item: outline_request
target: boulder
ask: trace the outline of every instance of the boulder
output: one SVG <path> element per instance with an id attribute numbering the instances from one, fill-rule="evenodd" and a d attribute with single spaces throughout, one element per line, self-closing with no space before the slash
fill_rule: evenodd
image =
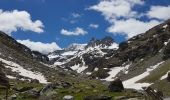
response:
<path id="1" fill-rule="evenodd" d="M 124 87 L 121 80 L 118 78 L 114 80 L 115 81 L 110 82 L 109 87 L 108 85 L 109 91 L 114 92 L 120 92 L 124 90 Z"/>
<path id="2" fill-rule="evenodd" d="M 112 97 L 110 96 L 87 96 L 83 99 L 86 100 L 112 100 Z"/>
<path id="3" fill-rule="evenodd" d="M 70 95 L 67 95 L 63 97 L 63 100 L 74 100 L 74 97 Z"/>

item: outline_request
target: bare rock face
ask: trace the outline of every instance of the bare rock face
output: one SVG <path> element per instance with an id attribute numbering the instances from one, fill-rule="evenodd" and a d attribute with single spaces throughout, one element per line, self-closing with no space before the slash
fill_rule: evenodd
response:
<path id="1" fill-rule="evenodd" d="M 120 92 L 124 90 L 124 87 L 121 80 L 118 78 L 117 79 L 111 82 L 108 87 L 111 92 Z"/>

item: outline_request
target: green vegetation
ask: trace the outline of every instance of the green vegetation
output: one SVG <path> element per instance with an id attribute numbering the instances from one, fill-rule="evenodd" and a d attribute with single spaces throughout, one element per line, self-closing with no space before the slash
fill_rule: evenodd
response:
<path id="1" fill-rule="evenodd" d="M 50 95 L 50 98 L 53 98 L 53 100 L 62 100 L 62 98 L 66 95 L 72 95 L 75 99 L 76 100 L 83 100 L 84 97 L 89 96 L 99 96 L 103 95 L 108 96 L 112 96 L 114 100 L 114 97 L 121 96 L 131 97 L 139 95 L 140 94 L 130 91 L 132 90 L 128 90 L 121 92 L 109 92 L 106 86 L 102 84 L 101 83 L 99 80 L 93 80 L 85 79 L 75 80 L 74 78 L 74 82 L 72 79 L 69 79 L 67 82 L 71 83 L 71 86 L 67 88 L 63 88 L 63 87 L 48 91 L 45 95 L 45 96 L 49 96 Z M 12 94 L 17 94 L 17 99 L 15 100 L 37 100 L 38 98 L 31 95 L 26 92 L 18 92 L 13 90 L 14 87 L 19 89 L 23 87 L 33 87 L 35 91 L 36 90 L 38 91 L 42 89 L 45 86 L 42 84 L 33 83 L 23 82 L 25 81 L 10 80 L 10 83 L 13 84 L 9 92 L 9 96 L 14 95 Z M 0 89 L 0 96 L 1 98 L 5 96 L 5 91 L 4 89 Z M 54 94 L 51 95 L 51 93 L 52 93 Z M 41 97 L 44 98 L 44 96 Z"/>

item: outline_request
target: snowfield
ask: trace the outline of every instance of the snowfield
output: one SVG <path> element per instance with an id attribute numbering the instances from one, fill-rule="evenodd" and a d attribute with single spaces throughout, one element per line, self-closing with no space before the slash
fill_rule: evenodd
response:
<path id="1" fill-rule="evenodd" d="M 48 83 L 45 77 L 39 72 L 33 72 L 25 69 L 21 66 L 11 61 L 8 61 L 4 59 L 0 58 L 0 62 L 1 61 L 6 64 L 5 66 L 6 68 L 10 68 L 13 72 L 17 72 L 19 75 L 27 77 L 32 79 L 36 79 L 39 80 L 40 84 L 41 83 L 47 84 Z M 6 77 L 11 78 L 15 78 L 13 76 L 9 76 L 9 75 Z"/>
<path id="2" fill-rule="evenodd" d="M 112 81 L 114 80 L 116 75 L 122 70 L 125 68 L 123 67 L 116 67 L 112 68 L 110 72 L 108 72 L 109 75 L 110 76 L 104 79 L 101 80 Z"/>
<path id="3" fill-rule="evenodd" d="M 142 90 L 142 87 L 147 87 L 151 85 L 153 83 L 135 83 L 138 81 L 144 78 L 149 75 L 151 71 L 152 71 L 162 64 L 163 63 L 165 62 L 163 61 L 153 66 L 150 66 L 150 68 L 147 68 L 146 72 L 143 73 L 137 76 L 127 80 L 123 82 L 124 87 L 127 88 L 139 90 Z"/>

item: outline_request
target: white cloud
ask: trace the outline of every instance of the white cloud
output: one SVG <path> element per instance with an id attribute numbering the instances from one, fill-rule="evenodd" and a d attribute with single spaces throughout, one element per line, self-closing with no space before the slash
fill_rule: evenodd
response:
<path id="1" fill-rule="evenodd" d="M 170 18 L 170 5 L 168 6 L 151 6 L 150 12 L 149 10 L 146 15 L 150 18 L 156 18 L 162 20 L 166 20 Z"/>
<path id="2" fill-rule="evenodd" d="M 73 18 L 80 18 L 82 16 L 78 13 L 73 13 L 71 14 Z"/>
<path id="3" fill-rule="evenodd" d="M 136 16 L 136 12 L 134 11 L 132 11 L 133 6 L 137 4 L 142 5 L 144 3 L 143 0 L 101 0 L 98 4 L 90 7 L 88 9 L 97 11 L 102 13 L 102 14 L 105 18 L 106 20 L 110 21 L 116 18 L 122 17 L 126 17 L 126 18 L 134 16 Z"/>
<path id="4" fill-rule="evenodd" d="M 133 10 L 134 6 L 139 5 L 137 6 L 141 6 L 146 2 L 143 0 L 100 0 L 100 2 L 99 3 L 88 8 L 89 10 L 93 10 L 101 13 L 105 18 L 105 20 L 109 22 L 110 23 L 110 27 L 108 27 L 106 31 L 115 34 L 119 34 L 124 35 L 127 37 L 125 38 L 130 38 L 141 33 L 143 33 L 156 25 L 157 25 L 162 21 L 157 20 L 149 19 L 149 21 L 144 21 L 139 19 L 144 15 L 147 15 L 147 17 L 151 18 L 155 18 L 164 20 L 169 18 L 170 12 L 170 6 L 166 7 L 158 6 L 152 6 L 150 11 L 147 12 L 147 14 L 145 12 L 144 14 Z"/>
<path id="5" fill-rule="evenodd" d="M 70 23 L 73 24 L 74 24 L 78 22 L 78 20 L 70 20 Z"/>
<path id="6" fill-rule="evenodd" d="M 97 24 L 90 24 L 89 27 L 96 29 L 100 26 Z"/>
<path id="7" fill-rule="evenodd" d="M 118 20 L 114 22 L 114 25 L 110 26 L 107 30 L 107 31 L 112 33 L 115 34 L 119 34 L 126 35 L 127 38 L 130 38 L 141 33 L 143 33 L 156 25 L 157 25 L 161 22 L 154 20 L 147 22 L 145 22 L 134 19 L 129 19 L 127 20 Z"/>
<path id="8" fill-rule="evenodd" d="M 24 11 L 12 10 L 14 11 L 4 11 L 0 9 L 0 30 L 5 32 L 10 35 L 13 32 L 18 31 L 16 30 L 20 29 L 24 31 L 29 31 L 27 30 L 39 33 L 43 32 L 43 27 L 44 27 L 42 22 L 40 20 L 32 21 L 31 18 L 30 14 L 28 12 Z"/>
<path id="9" fill-rule="evenodd" d="M 56 50 L 61 50 L 61 49 L 55 42 L 49 43 L 35 42 L 28 39 L 26 40 L 17 40 L 18 42 L 28 47 L 32 50 L 34 51 L 38 51 L 44 54 L 47 54 Z"/>
<path id="10" fill-rule="evenodd" d="M 63 29 L 61 30 L 61 34 L 69 36 L 72 35 L 76 36 L 80 35 L 84 35 L 88 33 L 88 32 L 83 29 L 83 28 L 78 27 L 73 30 L 69 30 Z"/>

